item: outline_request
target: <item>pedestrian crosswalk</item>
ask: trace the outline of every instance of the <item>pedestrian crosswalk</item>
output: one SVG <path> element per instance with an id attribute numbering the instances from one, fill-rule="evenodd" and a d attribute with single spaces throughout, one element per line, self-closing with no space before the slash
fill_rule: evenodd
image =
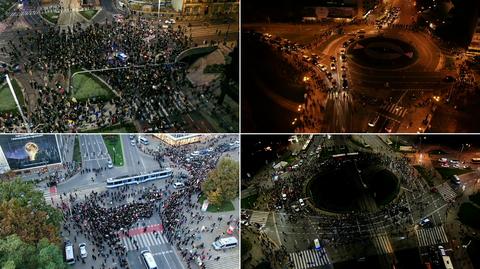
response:
<path id="1" fill-rule="evenodd" d="M 250 219 L 250 223 L 257 223 L 261 225 L 265 225 L 268 219 L 269 213 L 271 212 L 253 211 L 252 212 Z"/>
<path id="2" fill-rule="evenodd" d="M 418 243 L 420 247 L 434 245 L 440 244 L 448 242 L 448 239 L 444 229 L 443 224 L 442 226 L 438 226 L 431 228 L 424 228 L 416 230 L 417 235 L 418 239 Z"/>
<path id="3" fill-rule="evenodd" d="M 387 254 L 392 253 L 394 252 L 388 235 L 386 232 L 381 233 L 377 234 L 376 233 L 372 239 L 374 245 L 377 250 L 377 253 L 380 254 Z"/>
<path id="4" fill-rule="evenodd" d="M 437 189 L 439 193 L 445 201 L 449 202 L 455 200 L 455 199 L 457 196 L 457 194 L 449 184 L 450 183 L 446 182 L 437 187 Z"/>
<path id="5" fill-rule="evenodd" d="M 381 110 L 382 111 L 386 113 L 391 114 L 399 118 L 403 118 L 406 114 L 408 110 L 409 109 L 392 103 L 390 103 L 388 104 L 382 105 Z"/>
<path id="6" fill-rule="evenodd" d="M 324 248 L 318 251 L 311 249 L 293 253 L 289 253 L 289 260 L 294 264 L 294 269 L 298 269 L 317 268 L 331 264 L 331 262 Z"/>
<path id="7" fill-rule="evenodd" d="M 136 246 L 137 245 L 139 250 L 140 249 L 145 248 L 147 247 L 160 245 L 164 244 L 168 244 L 168 241 L 164 238 L 162 234 L 144 233 L 142 233 L 137 235 L 128 237 L 122 237 L 121 240 L 125 247 L 126 247 L 126 251 L 137 250 Z M 135 241 L 138 243 L 135 245 Z"/>
<path id="8" fill-rule="evenodd" d="M 225 256 L 221 256 L 221 258 L 217 261 L 215 261 L 213 257 L 209 260 L 204 260 L 205 268 L 208 269 L 238 269 L 239 267 L 239 255 L 238 251 L 231 251 L 231 255 Z"/>
<path id="9" fill-rule="evenodd" d="M 350 101 L 351 99 L 351 95 L 350 95 L 346 92 L 345 91 L 341 92 L 335 91 L 329 91 L 327 95 L 327 99 L 330 100 L 336 99 L 344 101 Z"/>

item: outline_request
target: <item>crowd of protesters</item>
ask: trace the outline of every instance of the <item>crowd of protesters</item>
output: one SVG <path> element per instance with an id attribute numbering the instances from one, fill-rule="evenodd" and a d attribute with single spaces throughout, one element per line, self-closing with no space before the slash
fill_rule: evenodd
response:
<path id="1" fill-rule="evenodd" d="M 342 246 L 354 243 L 368 243 L 370 238 L 380 230 L 385 229 L 395 235 L 408 237 L 413 236 L 407 227 L 413 224 L 411 216 L 419 212 L 422 217 L 426 213 L 431 201 L 422 197 L 430 189 L 412 165 L 407 157 L 384 153 L 371 153 L 359 152 L 359 155 L 342 158 L 304 158 L 299 168 L 295 169 L 284 168 L 286 173 L 281 176 L 270 188 L 260 187 L 259 191 L 266 202 L 267 209 L 275 211 L 280 209 L 287 214 L 278 216 L 286 221 L 293 223 L 292 232 L 310 233 L 312 228 L 311 223 L 305 219 L 311 219 L 319 223 L 316 228 L 322 231 L 324 243 L 334 247 Z M 373 165 L 386 169 L 394 174 L 398 179 L 400 185 L 411 191 L 413 196 L 419 198 L 409 202 L 404 195 L 384 206 L 375 206 L 337 214 L 324 214 L 320 211 L 299 204 L 299 199 L 305 199 L 304 190 L 305 182 L 327 171 L 344 168 L 353 162 L 360 169 Z M 271 179 L 275 175 L 269 175 Z M 326 149 L 325 144 L 321 147 Z"/>
<path id="2" fill-rule="evenodd" d="M 186 77 L 186 64 L 176 63 L 175 59 L 181 51 L 196 45 L 187 34 L 187 27 L 173 26 L 167 30 L 150 21 L 139 18 L 85 26 L 77 24 L 65 29 L 51 27 L 43 31 L 33 31 L 19 37 L 21 45 L 9 41 L 8 45 L 16 58 L 22 59 L 24 72 L 30 74 L 30 87 L 37 92 L 38 99 L 26 101 L 36 103 L 34 110 L 26 115 L 30 124 L 37 132 L 63 132 L 104 127 L 137 119 L 148 132 L 175 128 L 180 129 L 183 123 L 178 120 L 173 120 L 171 116 L 180 116 L 196 108 L 187 100 L 188 96 L 181 89 L 191 86 Z M 77 90 L 75 83 L 65 83 L 70 79 L 82 73 L 74 74 L 83 70 L 98 70 L 91 73 L 94 79 L 109 86 L 111 93 L 106 96 L 75 99 L 71 93 Z M 19 115 L 12 113 L 0 115 L 1 125 L 5 131 L 20 130 L 23 122 Z"/>
<path id="3" fill-rule="evenodd" d="M 69 194 L 63 193 L 57 206 L 64 212 L 64 220 L 63 235 L 73 239 L 77 244 L 77 236 L 81 234 L 92 244 L 92 258 L 102 260 L 101 268 L 113 268 L 108 265 L 116 262 L 120 268 L 128 268 L 126 248 L 121 241 L 120 237 L 128 237 L 139 251 L 138 242 L 128 233 L 131 228 L 140 228 L 147 229 L 145 221 L 157 213 L 164 228 L 153 233 L 163 232 L 168 242 L 180 252 L 190 269 L 194 263 L 201 267 L 205 267 L 203 261 L 208 260 L 219 261 L 221 257 L 210 247 L 211 242 L 204 243 L 201 235 L 207 233 L 217 235 L 217 239 L 224 236 L 229 226 L 238 227 L 238 219 L 233 214 L 226 218 L 221 216 L 213 217 L 207 213 L 200 210 L 199 198 L 201 194 L 200 186 L 211 170 L 215 168 L 218 161 L 225 153 L 233 149 L 228 143 L 218 144 L 215 140 L 198 144 L 179 147 L 159 147 L 154 150 L 146 148 L 142 150 L 151 155 L 160 163 L 175 168 L 178 174 L 166 180 L 166 184 L 162 187 L 158 187 L 153 184 L 138 188 L 128 186 L 123 186 L 116 189 L 102 192 L 92 192 L 81 197 L 75 192 Z M 209 148 L 208 153 L 193 159 L 186 160 L 188 155 L 199 148 Z M 183 181 L 186 187 L 174 190 L 173 185 L 177 176 Z M 77 261 L 86 262 L 81 257 L 77 257 Z"/>

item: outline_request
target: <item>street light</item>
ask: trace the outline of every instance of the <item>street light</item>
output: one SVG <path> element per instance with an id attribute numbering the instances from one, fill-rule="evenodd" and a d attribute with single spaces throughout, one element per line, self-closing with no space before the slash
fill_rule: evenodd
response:
<path id="1" fill-rule="evenodd" d="M 21 108 L 19 102 L 15 93 L 12 85 L 8 74 L 4 77 L 6 77 L 7 83 L 8 85 L 15 102 L 21 116 L 24 122 L 24 124 L 28 133 L 30 133 L 31 132 L 30 127 L 28 123 L 26 118 L 25 117 Z"/>
<path id="2" fill-rule="evenodd" d="M 157 12 L 158 20 L 160 17 L 160 12 L 161 0 L 158 0 L 158 5 Z"/>

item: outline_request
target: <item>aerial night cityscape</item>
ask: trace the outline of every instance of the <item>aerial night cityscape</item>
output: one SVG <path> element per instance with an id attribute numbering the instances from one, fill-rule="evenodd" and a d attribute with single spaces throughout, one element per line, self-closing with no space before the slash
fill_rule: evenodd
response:
<path id="1" fill-rule="evenodd" d="M 61 134 L 2 134 L 0 138 L 0 268 L 146 268 L 202 268 L 206 269 L 239 268 L 239 179 L 239 135 L 192 134 L 114 135 L 90 134 L 73 135 Z"/>
<path id="2" fill-rule="evenodd" d="M 436 268 L 440 269 L 463 268 L 480 268 L 480 237 L 478 232 L 480 225 L 480 136 L 476 135 L 371 135 L 241 135 L 241 182 L 242 268 L 296 268 Z"/>
<path id="3" fill-rule="evenodd" d="M 223 132 L 238 132 L 239 104 L 239 51 L 238 47 L 239 31 L 239 0 L 192 1 L 187 0 L 1 0 L 0 8 L 0 132 L 66 133 L 79 132 Z"/>
<path id="4" fill-rule="evenodd" d="M 242 2 L 242 132 L 283 133 L 366 133 L 465 133 L 478 132 L 480 128 L 475 116 L 480 110 L 480 101 L 478 79 L 480 68 L 480 27 L 479 18 L 480 2 L 473 0 L 294 0 L 274 0 L 257 1 L 247 0 Z"/>

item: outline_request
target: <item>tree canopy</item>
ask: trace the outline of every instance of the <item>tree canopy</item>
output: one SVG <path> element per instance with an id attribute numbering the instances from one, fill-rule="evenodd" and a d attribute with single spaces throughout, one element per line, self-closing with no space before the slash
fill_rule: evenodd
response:
<path id="1" fill-rule="evenodd" d="M 0 268 L 6 268 L 59 269 L 65 268 L 62 252 L 59 246 L 61 241 L 59 234 L 59 229 L 62 218 L 61 212 L 46 203 L 42 193 L 36 189 L 33 183 L 24 182 L 18 179 L 16 180 L 0 182 Z"/>
<path id="2" fill-rule="evenodd" d="M 239 163 L 229 158 L 222 158 L 217 165 L 217 167 L 208 174 L 207 179 L 203 182 L 202 186 L 202 190 L 207 196 L 208 200 L 211 204 L 219 206 L 225 201 L 229 201 L 237 197 L 238 197 L 239 187 Z"/>

